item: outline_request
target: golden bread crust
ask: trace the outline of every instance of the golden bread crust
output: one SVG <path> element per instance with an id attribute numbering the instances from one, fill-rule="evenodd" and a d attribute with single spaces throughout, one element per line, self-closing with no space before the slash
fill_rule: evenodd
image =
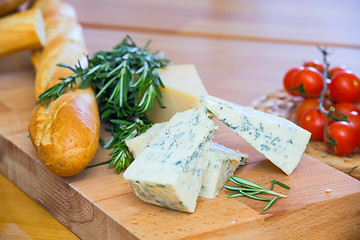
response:
<path id="1" fill-rule="evenodd" d="M 30 137 L 39 158 L 50 171 L 60 176 L 72 176 L 82 171 L 90 162 L 97 151 L 100 133 L 100 122 L 99 113 L 94 91 L 89 87 L 85 89 L 79 89 L 77 84 L 75 87 L 67 89 L 60 97 L 55 100 L 50 100 L 35 106 L 31 114 L 28 125 Z M 82 30 L 76 19 L 74 19 L 75 13 L 71 11 L 72 7 L 57 0 L 51 0 L 47 1 L 41 0 L 35 3 L 34 6 L 39 8 L 43 11 L 48 39 L 44 48 L 32 56 L 36 68 L 35 87 L 35 92 L 36 98 L 47 89 L 60 82 L 59 78 L 63 78 L 67 77 L 73 73 L 70 69 L 56 66 L 60 63 L 65 64 L 73 67 L 78 64 L 78 60 L 82 62 L 82 67 L 86 67 L 85 63 L 87 50 L 83 41 Z"/>
<path id="2" fill-rule="evenodd" d="M 58 175 L 63 176 L 71 176 L 80 172 L 89 164 L 96 152 L 100 133 L 100 125 L 99 116 L 94 93 L 91 89 L 84 89 L 66 93 L 62 95 L 55 101 L 51 102 L 47 108 L 43 105 L 36 106 L 30 119 L 29 126 L 30 137 L 37 151 L 39 158 L 49 170 Z"/>

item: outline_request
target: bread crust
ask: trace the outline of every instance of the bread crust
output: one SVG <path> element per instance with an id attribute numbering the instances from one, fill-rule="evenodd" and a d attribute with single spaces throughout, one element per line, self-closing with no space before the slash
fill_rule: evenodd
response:
<path id="1" fill-rule="evenodd" d="M 0 56 L 9 54 L 25 50 L 32 50 L 41 48 L 45 43 L 46 39 L 45 34 L 43 18 L 40 10 L 36 9 L 30 9 L 28 10 L 14 13 L 10 15 L 0 18 Z"/>
<path id="2" fill-rule="evenodd" d="M 55 100 L 50 100 L 35 106 L 31 114 L 28 127 L 31 140 L 37 153 L 39 158 L 50 171 L 57 175 L 65 177 L 72 176 L 82 171 L 91 161 L 95 154 L 98 147 L 100 132 L 100 122 L 99 113 L 94 91 L 89 87 L 80 90 L 77 84 L 75 87 L 67 89 L 60 97 Z M 82 35 L 82 30 L 76 19 L 70 18 L 76 15 L 71 11 L 72 7 L 57 0 L 44 1 L 40 0 L 35 3 L 34 7 L 41 8 L 44 13 L 44 19 L 47 32 L 49 39 L 42 50 L 36 53 L 35 64 L 36 69 L 35 86 L 35 94 L 36 98 L 47 89 L 60 82 L 59 78 L 63 78 L 72 74 L 71 70 L 66 68 L 55 66 L 59 63 L 75 66 L 79 60 L 83 62 L 83 67 L 86 67 L 86 59 L 85 55 L 87 52 Z M 64 14 L 70 11 L 71 14 Z"/>
<path id="3" fill-rule="evenodd" d="M 48 106 L 44 104 L 37 105 L 31 115 L 29 125 L 30 138 L 38 154 L 39 158 L 49 170 L 58 175 L 63 176 L 72 176 L 82 171 L 90 162 L 96 153 L 100 132 L 100 128 L 99 115 L 95 98 L 92 89 L 88 88 L 89 89 L 70 91 L 62 95 L 55 101 L 50 102 Z"/>
<path id="4" fill-rule="evenodd" d="M 15 10 L 22 4 L 26 2 L 26 0 L 0 0 L 0 16 L 2 16 L 6 14 L 10 13 Z"/>

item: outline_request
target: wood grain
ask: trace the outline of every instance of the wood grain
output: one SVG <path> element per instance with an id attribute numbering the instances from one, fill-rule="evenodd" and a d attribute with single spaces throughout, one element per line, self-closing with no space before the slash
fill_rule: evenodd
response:
<path id="1" fill-rule="evenodd" d="M 103 1 L 89 0 L 68 0 L 77 10 L 80 22 L 87 28 L 94 28 L 124 30 L 135 30 L 148 33 L 159 32 L 175 35 L 198 36 L 210 38 L 221 38 L 243 40 L 312 45 L 316 44 L 343 47 L 360 48 L 360 26 L 355 22 L 360 22 L 359 12 L 360 4 L 357 0 L 345 0 L 340 4 L 333 0 L 290 2 L 285 0 L 277 1 L 255 0 L 240 1 L 230 0 L 222 1 L 216 0 L 212 1 L 206 0 L 194 1 L 190 0 L 180 1 L 154 0 L 150 1 L 144 0 L 129 1 L 125 0 L 107 0 Z"/>
<path id="2" fill-rule="evenodd" d="M 46 240 L 53 239 L 78 239 L 74 234 L 61 223 L 58 221 L 49 213 L 43 208 L 37 204 L 28 196 L 0 173 L 0 197 L 1 201 L 0 208 L 0 239 L 6 240 L 9 239 L 42 239 Z M 33 231 L 36 227 L 37 231 Z"/>

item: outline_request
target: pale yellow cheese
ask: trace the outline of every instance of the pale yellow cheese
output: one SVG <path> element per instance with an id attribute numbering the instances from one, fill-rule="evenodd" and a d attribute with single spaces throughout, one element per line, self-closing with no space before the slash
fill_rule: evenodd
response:
<path id="1" fill-rule="evenodd" d="M 200 95 L 208 94 L 198 74 L 194 65 L 190 64 L 186 64 L 182 65 L 174 65 L 163 68 L 158 70 L 159 75 L 163 82 L 166 88 L 160 88 L 164 98 L 161 99 L 162 104 L 167 107 L 161 109 L 156 100 L 154 103 L 154 108 L 152 112 L 149 117 L 153 122 L 158 123 L 168 121 L 175 113 L 180 112 L 197 107 L 202 106 L 198 99 Z"/>

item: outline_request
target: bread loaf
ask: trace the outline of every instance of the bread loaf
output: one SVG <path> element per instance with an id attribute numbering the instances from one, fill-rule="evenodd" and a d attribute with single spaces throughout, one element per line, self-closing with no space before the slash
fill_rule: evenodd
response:
<path id="1" fill-rule="evenodd" d="M 26 0 L 0 0 L 0 16 L 2 16 L 6 14 L 10 13 L 15 10 L 22 4 L 26 2 Z"/>
<path id="2" fill-rule="evenodd" d="M 0 18 L 0 56 L 24 50 L 29 50 L 41 48 L 45 43 L 45 33 L 44 29 L 43 18 L 39 9 L 32 9 L 21 12 L 17 12 L 12 14 L 5 17 Z"/>
<path id="3" fill-rule="evenodd" d="M 30 138 L 34 146 L 39 158 L 49 170 L 58 175 L 63 176 L 71 176 L 76 174 L 83 170 L 89 163 L 95 154 L 98 146 L 100 131 L 100 123 L 99 114 L 94 91 L 90 87 L 83 89 L 78 89 L 79 81 L 78 84 L 72 88 L 67 89 L 60 97 L 55 100 L 50 100 L 35 106 L 31 114 L 29 122 L 29 127 Z M 56 0 L 41 0 L 34 3 L 33 8 L 40 8 L 43 13 L 46 33 L 47 41 L 43 49 L 34 53 L 32 59 L 36 69 L 35 86 L 35 94 L 36 98 L 46 90 L 60 81 L 59 78 L 66 77 L 73 73 L 69 69 L 56 66 L 56 64 L 61 63 L 73 66 L 80 60 L 83 67 L 86 67 L 85 55 L 87 51 L 83 39 L 82 30 L 76 19 L 75 12 L 71 6 L 63 2 Z"/>

